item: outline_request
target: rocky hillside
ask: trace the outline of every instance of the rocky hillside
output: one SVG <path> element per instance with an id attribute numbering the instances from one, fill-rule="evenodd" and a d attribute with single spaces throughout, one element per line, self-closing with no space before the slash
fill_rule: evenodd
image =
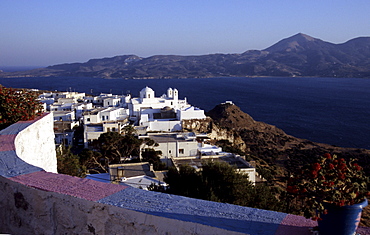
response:
<path id="1" fill-rule="evenodd" d="M 50 77 L 63 76 L 88 77 L 137 79 L 160 78 L 192 78 L 241 76 L 286 76 L 345 77 L 370 77 L 370 37 L 360 37 L 341 44 L 333 44 L 300 33 L 291 37 L 282 40 L 263 50 L 249 50 L 240 54 L 213 54 L 198 56 L 158 55 L 145 58 L 134 55 L 126 55 L 100 59 L 92 59 L 85 63 L 76 63 L 56 65 L 34 70 L 19 72 L 0 73 L 0 77 Z"/>
<path id="2" fill-rule="evenodd" d="M 347 148 L 343 148 L 321 143 L 317 143 L 307 140 L 288 135 L 282 130 L 272 125 L 256 121 L 249 115 L 240 110 L 240 108 L 233 104 L 228 104 L 224 103 L 218 105 L 207 113 L 208 119 L 204 120 L 196 120 L 184 122 L 184 129 L 191 130 L 202 133 L 207 132 L 211 137 L 210 142 L 222 145 L 225 150 L 233 151 L 245 155 L 251 160 L 256 160 L 259 169 L 267 178 L 284 181 L 283 177 L 289 172 L 293 172 L 305 163 L 310 162 L 319 156 L 327 152 L 334 153 L 339 155 L 345 158 L 352 157 L 358 158 L 361 164 L 370 176 L 370 150 Z"/>

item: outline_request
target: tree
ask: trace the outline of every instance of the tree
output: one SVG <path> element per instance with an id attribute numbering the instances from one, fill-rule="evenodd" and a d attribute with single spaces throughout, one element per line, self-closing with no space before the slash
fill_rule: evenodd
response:
<path id="1" fill-rule="evenodd" d="M 84 177 L 86 174 L 86 168 L 80 164 L 79 158 L 78 156 L 73 154 L 70 150 L 70 148 L 66 148 L 65 146 L 62 146 L 56 150 L 57 156 L 57 167 L 58 173 L 65 174 L 73 176 Z"/>
<path id="2" fill-rule="evenodd" d="M 106 162 L 104 158 L 102 158 L 102 154 L 100 152 L 94 151 L 88 149 L 84 149 L 78 154 L 79 158 L 80 164 L 86 168 L 89 173 L 93 172 L 98 173 L 99 173 L 103 172 L 108 173 L 105 163 Z"/>
<path id="3" fill-rule="evenodd" d="M 119 163 L 121 160 L 123 156 L 123 136 L 117 132 L 107 132 L 100 135 L 97 141 L 95 141 L 96 148 L 100 151 L 104 158 L 106 158 L 106 161 L 105 165 L 113 163 Z"/>
<path id="4" fill-rule="evenodd" d="M 149 138 L 144 139 L 138 139 L 134 134 L 134 129 L 129 127 L 124 130 L 126 131 L 123 135 L 116 132 L 109 132 L 101 134 L 99 138 L 93 144 L 96 149 L 99 150 L 102 155 L 102 158 L 106 159 L 105 166 L 106 168 L 110 164 L 120 163 L 121 161 L 125 161 L 129 158 L 135 157 L 139 158 L 141 154 L 141 150 L 143 146 L 151 147 L 159 145 Z M 159 152 L 151 148 L 146 148 L 144 152 L 146 160 L 150 160 L 158 170 L 164 167 L 160 164 L 159 155 L 163 153 Z"/>
<path id="5" fill-rule="evenodd" d="M 155 151 L 151 146 L 158 146 L 158 144 L 153 140 L 149 138 L 139 139 L 135 136 L 136 131 L 133 126 L 129 125 L 124 128 L 123 134 L 116 132 L 108 132 L 101 134 L 97 140 L 93 142 L 93 145 L 102 155 L 97 155 L 91 151 L 86 150 L 82 152 L 81 159 L 88 168 L 93 167 L 98 168 L 106 172 L 109 164 L 116 164 L 125 161 L 129 158 L 132 160 L 136 158 L 140 162 L 140 155 L 144 155 L 144 160 L 153 164 L 155 170 L 161 170 L 165 168 L 165 164 L 161 163 L 159 156 L 163 153 L 160 151 Z M 141 151 L 143 147 L 147 147 L 142 151 Z"/>
<path id="6" fill-rule="evenodd" d="M 170 168 L 164 180 L 170 186 L 166 189 L 159 187 L 150 187 L 149 189 L 190 197 L 213 201 L 221 202 L 239 205 L 272 210 L 283 211 L 284 209 L 284 204 L 277 199 L 271 189 L 265 185 L 259 185 L 255 186 L 249 181 L 248 176 L 239 172 L 234 168 L 224 162 L 218 162 L 206 161 L 202 163 L 202 170 L 196 171 L 193 167 L 186 165 L 180 166 L 178 171 L 175 167 Z"/>
<path id="7" fill-rule="evenodd" d="M 142 151 L 142 160 L 148 162 L 153 165 L 154 170 L 161 170 L 165 169 L 166 165 L 165 164 L 161 162 L 159 155 L 163 154 L 162 153 L 161 151 L 157 151 L 152 148 L 147 148 Z"/>
<path id="8" fill-rule="evenodd" d="M 41 103 L 37 101 L 37 97 L 36 93 L 30 91 L 22 90 L 16 90 L 11 88 L 7 88 L 0 85 L 0 129 L 4 129 L 10 125 L 19 121 L 24 121 L 34 119 L 38 115 L 42 114 L 42 108 Z"/>
<path id="9" fill-rule="evenodd" d="M 170 187 L 168 188 L 167 192 L 173 194 L 185 196 L 195 198 L 205 199 L 203 190 L 202 185 L 202 180 L 200 175 L 196 171 L 193 167 L 186 165 L 181 165 L 178 170 L 174 167 L 170 167 L 168 171 L 164 180 Z"/>

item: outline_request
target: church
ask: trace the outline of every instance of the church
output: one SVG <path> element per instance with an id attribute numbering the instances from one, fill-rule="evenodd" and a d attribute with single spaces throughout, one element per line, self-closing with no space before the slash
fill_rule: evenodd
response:
<path id="1" fill-rule="evenodd" d="M 203 110 L 192 106 L 188 104 L 186 99 L 179 99 L 179 94 L 177 89 L 168 88 L 166 93 L 156 98 L 154 90 L 149 87 L 145 87 L 140 92 L 140 98 L 134 98 L 126 99 L 128 103 L 126 104 L 129 110 L 130 115 L 129 117 L 130 121 L 133 121 L 135 126 L 139 126 L 144 128 L 148 131 L 164 131 L 168 132 L 175 131 L 179 131 L 182 129 L 181 122 L 182 120 L 195 119 L 205 119 L 206 117 Z"/>

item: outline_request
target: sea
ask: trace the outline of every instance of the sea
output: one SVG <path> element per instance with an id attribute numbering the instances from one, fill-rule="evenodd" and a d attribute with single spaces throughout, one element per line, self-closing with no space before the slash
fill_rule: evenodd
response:
<path id="1" fill-rule="evenodd" d="M 119 95 L 131 93 L 133 97 L 138 97 L 141 89 L 147 86 L 152 88 L 157 96 L 164 94 L 169 87 L 178 89 L 180 99 L 186 98 L 190 104 L 208 111 L 221 102 L 231 101 L 256 120 L 277 126 L 288 134 L 316 142 L 331 144 L 337 146 L 370 149 L 370 79 L 356 78 L 326 78 L 306 77 L 302 78 L 292 77 L 246 77 L 167 79 L 112 79 L 90 78 L 64 77 L 48 78 L 37 77 L 33 78 L 0 78 L 0 84 L 7 87 L 22 88 L 32 88 L 53 91 L 72 91 L 83 92 L 95 95 L 102 93 L 110 93 Z"/>

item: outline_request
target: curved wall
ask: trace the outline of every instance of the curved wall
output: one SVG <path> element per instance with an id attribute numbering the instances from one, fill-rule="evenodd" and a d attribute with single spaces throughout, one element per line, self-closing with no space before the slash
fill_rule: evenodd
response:
<path id="1" fill-rule="evenodd" d="M 29 126 L 25 128 L 16 136 L 15 141 L 16 155 L 27 163 L 31 165 L 39 167 L 49 172 L 57 173 L 57 162 L 55 148 L 53 125 L 54 120 L 52 114 L 46 114 Z"/>

